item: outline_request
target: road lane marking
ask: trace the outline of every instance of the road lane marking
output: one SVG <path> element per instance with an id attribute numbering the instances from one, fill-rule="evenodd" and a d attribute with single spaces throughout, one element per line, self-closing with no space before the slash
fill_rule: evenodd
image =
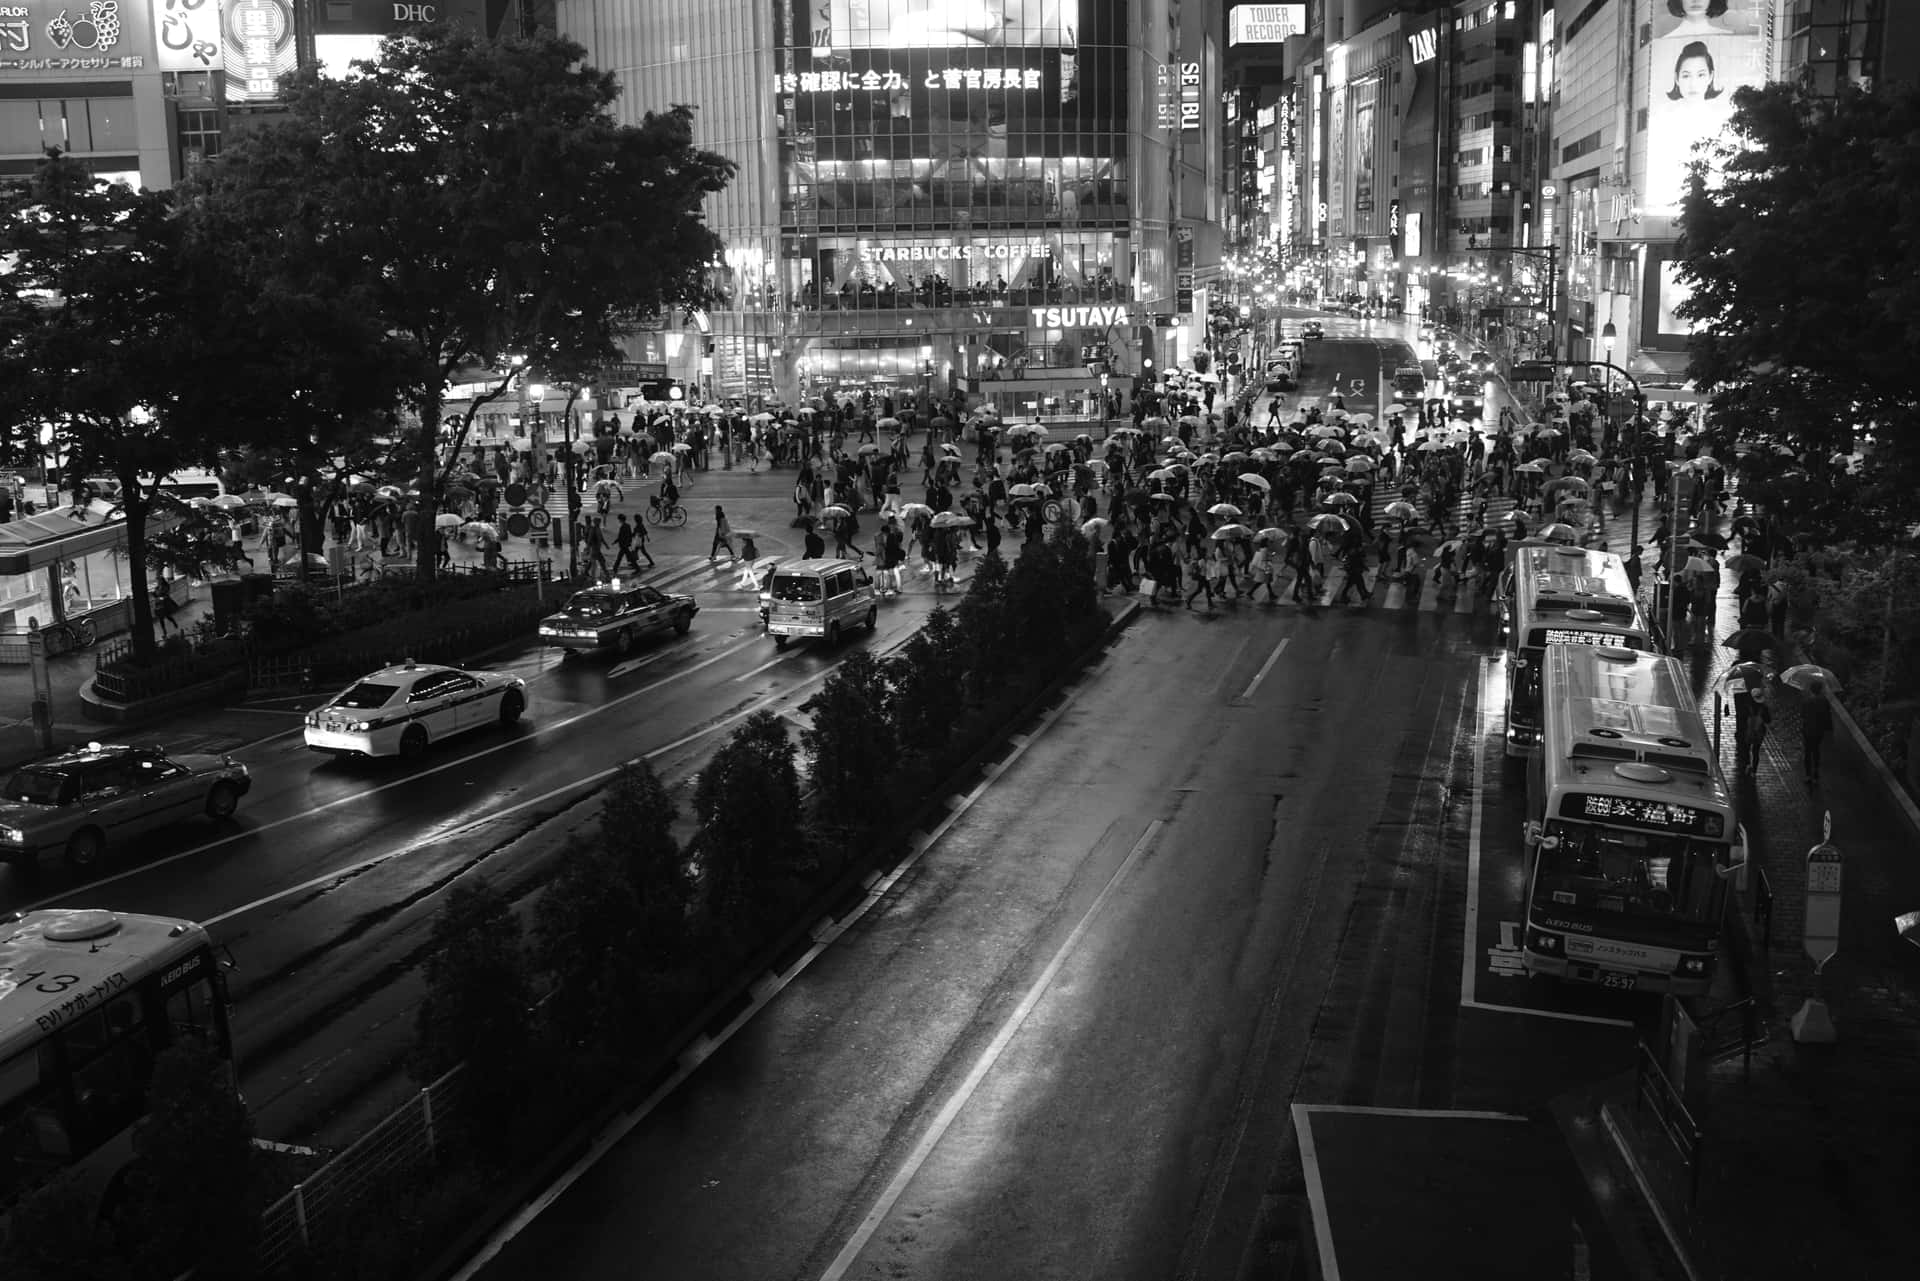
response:
<path id="1" fill-rule="evenodd" d="M 764 663 L 733 679 L 735 683 L 742 683 L 786 661 L 799 651 L 790 651 Z"/>
<path id="2" fill-rule="evenodd" d="M 434 775 L 461 768 L 478 759 L 519 746 L 530 739 L 561 730 L 646 695 L 670 683 L 718 663 L 755 642 L 749 640 L 727 648 L 675 674 L 654 681 L 562 720 L 530 726 L 528 732 L 407 776 L 356 791 L 248 829 L 209 841 L 173 855 L 42 898 L 18 910 L 31 910 L 81 895 L 118 882 L 155 871 L 173 864 L 307 819 Z M 701 733 L 724 726 L 738 717 L 725 720 Z M 594 777 L 605 777 L 611 770 Z"/>
<path id="3" fill-rule="evenodd" d="M 618 663 L 607 671 L 606 678 L 611 679 L 645 667 L 668 656 L 673 651 L 656 651 L 655 653 Z"/>
<path id="4" fill-rule="evenodd" d="M 1244 690 L 1233 701 L 1234 706 L 1248 706 L 1253 695 L 1275 665 L 1290 643 L 1290 638 L 1282 638 L 1276 645 L 1263 664 Z"/>
<path id="5" fill-rule="evenodd" d="M 1166 826 L 1166 820 L 1154 819 L 1149 824 L 1036 980 L 945 1104 L 844 1247 L 821 1276 L 821 1281 L 841 1281 L 894 1209 L 905 1192 L 1046 994 L 1104 907 Z"/>
<path id="6" fill-rule="evenodd" d="M 456 1273 L 452 1281 L 471 1281 L 511 1242 L 639 1126 L 667 1098 L 697 1069 L 701 1060 L 683 1058 L 674 1072 L 648 1095 L 635 1110 L 612 1124 L 593 1141 L 588 1150 L 550 1185 L 490 1237 L 469 1262 Z M 802 975 L 822 952 L 870 911 L 938 843 L 988 789 L 993 780 L 984 778 L 930 833 L 913 841 L 912 852 L 884 876 L 870 882 L 864 899 L 836 921 L 824 922 L 812 932 L 813 944 L 709 1043 L 707 1054 L 725 1045 L 761 1008 Z M 1042 717 L 1025 742 L 1017 744 L 1004 762 L 1009 766 L 1022 755 L 1077 701 L 1083 683 L 1071 687 L 1064 698 Z"/>
<path id="7" fill-rule="evenodd" d="M 1496 727 L 1491 724 L 1492 690 L 1494 682 L 1494 659 L 1483 655 L 1477 727 L 1473 744 L 1474 774 L 1473 801 L 1470 809 L 1468 886 L 1462 954 L 1461 1008 L 1487 1012 L 1510 1013 L 1561 1021 L 1630 1028 L 1633 1021 L 1558 1010 L 1513 1006 L 1481 1001 L 1475 998 L 1476 962 L 1480 950 L 1478 945 L 1484 812 L 1487 783 L 1484 759 L 1487 740 Z"/>

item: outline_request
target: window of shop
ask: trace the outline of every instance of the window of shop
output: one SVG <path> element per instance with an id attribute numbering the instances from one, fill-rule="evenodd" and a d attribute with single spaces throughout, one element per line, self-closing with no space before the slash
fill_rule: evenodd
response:
<path id="1" fill-rule="evenodd" d="M 38 154 L 44 146 L 57 146 L 76 153 L 132 152 L 138 149 L 133 97 L 26 100 L 0 100 L 0 154 Z"/>
<path id="2" fill-rule="evenodd" d="M 43 136 L 40 103 L 34 100 L 0 100 L 0 154 L 37 154 L 44 143 L 51 142 L 64 146 L 64 137 L 47 138 Z"/>
<path id="3" fill-rule="evenodd" d="M 962 236 L 819 236 L 787 260 L 787 286 L 799 308 L 831 310 L 885 310 L 928 307 L 1027 306 L 1044 303 L 1125 302 L 1131 299 L 1129 237 L 1109 231 L 1038 231 Z"/>

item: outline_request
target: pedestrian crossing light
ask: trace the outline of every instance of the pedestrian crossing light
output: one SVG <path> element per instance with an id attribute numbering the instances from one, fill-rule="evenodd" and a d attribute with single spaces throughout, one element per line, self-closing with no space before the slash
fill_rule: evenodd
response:
<path id="1" fill-rule="evenodd" d="M 1554 381 L 1553 365 L 1545 362 L 1521 362 L 1511 366 L 1510 381 L 1543 383 Z"/>

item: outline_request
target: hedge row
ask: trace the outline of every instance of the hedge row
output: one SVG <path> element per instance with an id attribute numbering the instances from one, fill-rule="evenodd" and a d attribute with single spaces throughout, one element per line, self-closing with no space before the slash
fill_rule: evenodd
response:
<path id="1" fill-rule="evenodd" d="M 599 832 L 564 851 L 523 932 L 512 903 L 481 878 L 456 887 L 436 923 L 412 1069 L 425 1082 L 464 1062 L 469 1101 L 456 1123 L 460 1153 L 426 1179 L 469 1190 L 495 1177 L 502 1194 L 556 1156 L 557 1145 L 662 1068 L 695 1019 L 793 930 L 818 917 L 820 897 L 870 865 L 888 861 L 954 770 L 982 750 L 1103 635 L 1109 622 L 1093 591 L 1091 549 L 1068 527 L 1046 542 L 1027 544 L 1011 568 L 996 555 L 983 559 L 957 608 L 935 611 L 920 631 L 890 657 L 850 653 L 805 708 L 812 718 L 796 746 L 782 720 L 765 711 L 749 719 L 718 749 L 697 780 L 692 805 L 700 828 L 683 848 L 675 839 L 676 804 L 643 760 L 627 764 L 606 789 Z M 405 1241 L 389 1240 L 380 1216 L 320 1229 L 310 1275 L 401 1276 L 423 1264 L 418 1243 L 453 1240 L 476 1221 L 470 1197 L 448 1197 L 460 1214 L 404 1228 Z M 811 789 L 803 794 L 796 760 L 804 750 Z"/>

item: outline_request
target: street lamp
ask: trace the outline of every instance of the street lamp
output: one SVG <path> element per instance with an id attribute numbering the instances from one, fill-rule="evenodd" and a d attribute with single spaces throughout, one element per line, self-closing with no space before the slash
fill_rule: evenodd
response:
<path id="1" fill-rule="evenodd" d="M 1611 396 L 1612 368 L 1613 353 L 1617 337 L 1617 330 L 1613 322 L 1609 321 L 1602 326 L 1601 338 L 1608 368 L 1607 391 Z"/>

